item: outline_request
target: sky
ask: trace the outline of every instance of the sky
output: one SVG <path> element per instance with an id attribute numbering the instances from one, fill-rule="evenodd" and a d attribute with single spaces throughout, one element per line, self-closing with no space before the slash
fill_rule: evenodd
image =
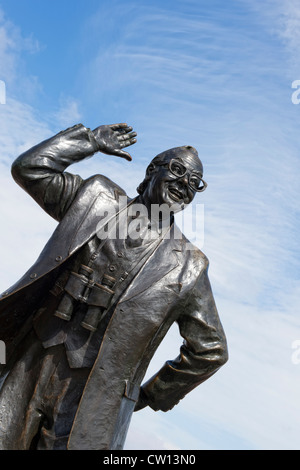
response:
<path id="1" fill-rule="evenodd" d="M 92 129 L 102 124 L 126 122 L 138 133 L 138 142 L 131 148 L 132 162 L 100 154 L 70 168 L 85 177 L 98 173 L 108 176 L 133 196 L 148 163 L 155 155 L 168 148 L 189 144 L 196 148 L 203 163 L 208 189 L 195 199 L 188 218 L 184 217 L 184 232 L 210 259 L 209 275 L 221 320 L 228 340 L 229 361 L 218 373 L 189 394 L 172 410 L 166 413 L 147 408 L 133 415 L 125 449 L 177 450 L 300 450 L 300 373 L 299 262 L 300 86 L 300 2 L 295 0 L 230 0 L 226 2 L 219 0 L 127 0 L 73 0 L 44 0 L 0 0 L 0 175 L 1 257 L 0 292 L 15 283 L 36 259 L 56 225 L 11 179 L 10 165 L 20 153 L 65 128 L 81 123 Z M 168 360 L 177 357 L 182 340 L 175 324 L 156 353 L 145 376 L 146 380 Z M 200 224 L 196 232 L 193 225 L 200 216 Z"/>

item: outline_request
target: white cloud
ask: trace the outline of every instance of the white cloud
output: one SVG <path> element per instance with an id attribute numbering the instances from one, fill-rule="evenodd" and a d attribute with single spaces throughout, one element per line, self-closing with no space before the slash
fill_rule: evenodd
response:
<path id="1" fill-rule="evenodd" d="M 209 21 L 196 15 L 183 16 L 159 8 L 147 16 L 142 7 L 129 23 L 123 25 L 121 41 L 97 55 L 88 67 L 84 67 L 85 83 L 97 98 L 96 90 L 101 84 L 117 98 L 114 111 L 135 116 L 140 130 L 139 143 L 132 149 L 133 163 L 100 154 L 71 168 L 85 177 L 101 172 L 110 177 L 132 195 L 143 176 L 148 159 L 168 147 L 190 143 L 197 147 L 204 163 L 209 190 L 196 200 L 205 205 L 205 234 L 203 250 L 211 260 L 210 277 L 223 324 L 228 337 L 230 361 L 218 374 L 189 395 L 172 411 L 166 414 L 144 410 L 134 415 L 126 444 L 130 448 L 168 449 L 251 448 L 299 448 L 298 427 L 300 416 L 298 395 L 299 367 L 291 362 L 293 341 L 300 338 L 298 314 L 299 301 L 297 216 L 299 195 L 298 118 L 291 102 L 288 80 L 286 97 L 281 82 L 285 80 L 285 63 L 282 52 L 268 43 L 265 25 L 255 32 L 233 15 L 227 27 L 219 26 L 220 16 L 211 15 Z M 4 290 L 27 270 L 47 240 L 55 224 L 11 179 L 9 165 L 19 153 L 54 133 L 52 127 L 69 125 L 80 118 L 80 98 L 62 97 L 57 114 L 59 124 L 38 115 L 38 111 L 8 95 L 7 104 L 0 106 L 0 132 L 1 156 L 0 191 L 2 220 L 1 241 L 3 247 L 1 283 Z M 14 28 L 0 19 L 0 56 L 7 65 L 7 79 L 15 77 L 19 66 L 19 37 Z M 283 3 L 285 14 L 272 30 L 278 35 L 278 24 L 288 50 L 292 52 L 298 42 L 296 2 Z M 146 376 L 153 375 L 165 360 L 176 358 L 182 341 L 175 326 L 160 347 Z M 280 4 L 276 10 L 265 7 L 264 14 L 278 14 Z M 262 11 L 259 2 L 250 2 L 255 6 L 262 22 Z M 188 2 L 198 9 L 199 2 Z"/>
<path id="2" fill-rule="evenodd" d="M 24 54 L 34 54 L 41 50 L 41 46 L 37 40 L 33 35 L 26 37 L 23 36 L 19 28 L 7 19 L 2 9 L 0 7 L 0 54 L 1 74 L 0 79 L 4 80 L 12 90 L 13 87 L 16 91 L 20 88 L 20 79 L 22 82 L 22 89 L 25 91 L 30 92 L 34 86 L 39 86 L 36 77 L 29 76 L 25 72 L 26 67 L 25 66 Z"/>
<path id="3" fill-rule="evenodd" d="M 1 292 L 15 282 L 30 266 L 34 262 L 54 227 L 54 221 L 44 214 L 33 200 L 13 181 L 10 170 L 11 164 L 15 158 L 24 151 L 53 134 L 47 124 L 39 119 L 32 108 L 13 99 L 8 98 L 5 105 L 0 105 L 0 143 L 2 151 L 0 165 L 0 186 L 1 212 L 1 241 L 2 261 L 5 269 L 0 276 L 0 288 Z"/>
<path id="4" fill-rule="evenodd" d="M 252 2 L 248 0 L 238 0 L 247 5 L 248 8 L 255 11 L 257 15 L 257 21 L 273 35 L 274 37 L 279 39 L 282 44 L 286 49 L 287 59 L 285 70 L 286 75 L 295 80 L 299 78 L 300 68 L 300 64 L 298 51 L 300 44 L 300 12 L 298 0 L 286 0 L 283 2 L 280 0 L 267 0 L 263 2 Z"/>
<path id="5" fill-rule="evenodd" d="M 62 128 L 69 127 L 81 121 L 81 115 L 79 111 L 79 105 L 77 101 L 71 97 L 62 96 L 59 101 L 59 108 L 54 114 L 54 120 L 56 120 L 58 126 L 62 126 Z"/>

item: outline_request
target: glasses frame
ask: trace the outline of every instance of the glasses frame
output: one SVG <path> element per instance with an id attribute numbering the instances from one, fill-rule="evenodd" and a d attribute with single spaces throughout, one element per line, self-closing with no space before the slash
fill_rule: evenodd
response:
<path id="1" fill-rule="evenodd" d="M 198 192 L 202 192 L 206 189 L 208 185 L 199 175 L 194 172 L 189 173 L 188 172 L 188 171 L 184 164 L 180 161 L 176 159 L 171 159 L 167 165 L 169 170 L 177 179 L 182 178 L 188 173 L 188 178 L 188 182 L 189 186 L 193 191 Z M 190 182 L 190 179 L 193 174 L 197 176 L 201 181 L 203 183 L 203 187 L 202 187 L 199 189 L 197 189 L 193 188 Z M 185 170 L 184 174 L 180 175 L 177 175 L 171 168 L 173 162 L 179 163 Z"/>

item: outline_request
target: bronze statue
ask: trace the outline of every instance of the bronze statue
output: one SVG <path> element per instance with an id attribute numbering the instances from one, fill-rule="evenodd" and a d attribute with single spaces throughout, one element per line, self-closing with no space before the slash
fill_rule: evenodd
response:
<path id="1" fill-rule="evenodd" d="M 148 166 L 144 180 L 138 188 L 138 196 L 131 200 L 118 185 L 102 175 L 95 175 L 85 180 L 66 171 L 68 166 L 100 152 L 132 160 L 125 148 L 136 142 L 136 133 L 126 124 L 101 126 L 93 131 L 79 124 L 60 133 L 25 152 L 12 164 L 12 173 L 15 180 L 59 224 L 34 265 L 15 285 L 2 294 L 0 304 L 0 339 L 6 343 L 7 363 L 2 366 L 0 400 L 0 449 L 122 449 L 133 411 L 149 406 L 155 410 L 168 411 L 188 393 L 215 373 L 227 360 L 226 338 L 218 315 L 207 274 L 208 260 L 200 250 L 191 246 L 174 223 L 174 213 L 189 204 L 197 193 L 205 189 L 202 164 L 195 149 L 189 146 L 178 147 L 159 154 Z M 151 358 L 173 322 L 178 322 L 180 332 L 184 340 L 177 358 L 166 363 L 157 374 L 141 386 Z M 161 208 L 158 217 L 149 217 L 153 206 Z"/>

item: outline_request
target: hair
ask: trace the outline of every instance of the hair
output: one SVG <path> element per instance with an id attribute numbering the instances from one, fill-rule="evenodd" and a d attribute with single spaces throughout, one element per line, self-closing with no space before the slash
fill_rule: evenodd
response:
<path id="1" fill-rule="evenodd" d="M 187 155 L 190 155 L 197 159 L 198 161 L 202 177 L 203 173 L 203 166 L 201 160 L 199 159 L 197 150 L 194 147 L 186 145 L 188 146 L 177 147 L 167 150 L 161 153 L 154 157 L 148 166 L 146 170 L 146 174 L 144 180 L 140 184 L 137 189 L 138 194 L 143 194 L 147 186 L 149 181 L 153 175 L 153 169 L 158 166 L 168 163 L 171 159 L 176 158 L 180 158 L 184 161 Z"/>

